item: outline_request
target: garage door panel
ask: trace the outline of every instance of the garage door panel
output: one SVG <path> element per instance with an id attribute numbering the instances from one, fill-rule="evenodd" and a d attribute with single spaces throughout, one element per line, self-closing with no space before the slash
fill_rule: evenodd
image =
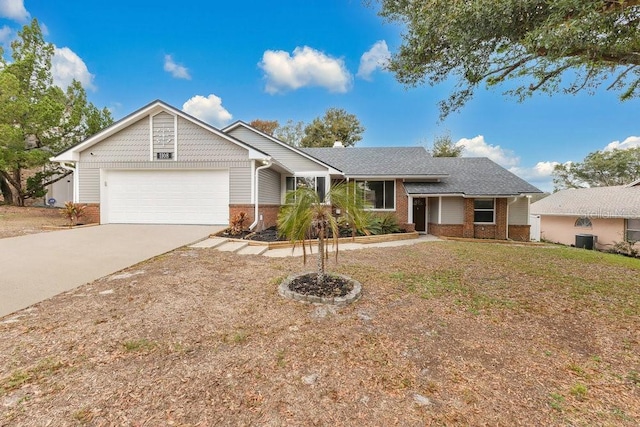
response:
<path id="1" fill-rule="evenodd" d="M 173 171 L 135 171 L 111 170 L 106 173 L 106 222 L 115 223 L 185 224 L 228 224 L 229 186 L 228 170 Z"/>

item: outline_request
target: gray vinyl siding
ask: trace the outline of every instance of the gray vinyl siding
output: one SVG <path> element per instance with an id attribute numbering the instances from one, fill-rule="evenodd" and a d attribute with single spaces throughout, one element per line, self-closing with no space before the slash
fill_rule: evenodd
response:
<path id="1" fill-rule="evenodd" d="M 177 160 L 164 161 L 150 160 L 151 139 L 150 130 L 150 120 L 147 116 L 81 153 L 78 165 L 79 179 L 79 201 L 83 203 L 100 203 L 100 169 L 225 169 L 229 170 L 230 204 L 251 204 L 251 162 L 248 158 L 247 150 L 188 121 L 178 118 L 177 152 Z M 161 113 L 153 117 L 154 128 L 161 122 L 167 127 L 170 120 L 173 125 L 173 116 L 166 113 Z"/>
<path id="2" fill-rule="evenodd" d="M 93 168 L 86 169 L 80 166 L 77 169 L 79 182 L 78 195 L 80 203 L 100 203 L 100 170 Z"/>
<path id="3" fill-rule="evenodd" d="M 464 199 L 461 197 L 442 197 L 441 224 L 464 224 Z"/>
<path id="4" fill-rule="evenodd" d="M 521 197 L 514 202 L 508 205 L 509 212 L 508 223 L 510 225 L 527 225 L 529 217 L 528 207 L 529 203 L 529 199 L 525 197 Z"/>
<path id="5" fill-rule="evenodd" d="M 430 197 L 428 200 L 428 222 L 433 223 L 438 223 L 439 199 L 438 197 Z"/>
<path id="6" fill-rule="evenodd" d="M 266 204 L 280 204 L 281 200 L 281 178 L 279 173 L 271 169 L 265 169 L 260 171 L 259 182 L 259 203 Z"/>
<path id="7" fill-rule="evenodd" d="M 248 152 L 247 150 L 216 135 L 193 123 L 178 117 L 178 152 L 177 157 L 179 161 L 201 161 L 205 160 L 232 161 L 242 160 L 248 158 Z"/>
<path id="8" fill-rule="evenodd" d="M 146 117 L 111 136 L 105 140 L 80 153 L 80 162 L 102 162 L 106 161 L 115 162 L 148 161 L 149 159 L 150 142 L 149 127 L 149 119 Z"/>
<path id="9" fill-rule="evenodd" d="M 230 131 L 230 135 L 268 154 L 289 169 L 295 172 L 313 172 L 318 171 L 323 172 L 327 172 L 327 168 L 297 153 L 290 149 L 272 141 L 246 128 L 240 126 Z"/>
<path id="10" fill-rule="evenodd" d="M 230 204 L 248 204 L 252 203 L 251 196 L 251 163 L 247 162 L 246 166 L 242 167 L 234 167 L 229 169 L 230 193 Z"/>

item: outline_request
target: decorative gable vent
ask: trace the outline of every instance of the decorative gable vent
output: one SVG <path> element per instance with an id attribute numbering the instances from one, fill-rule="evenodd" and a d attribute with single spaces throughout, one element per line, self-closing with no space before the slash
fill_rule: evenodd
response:
<path id="1" fill-rule="evenodd" d="M 176 160 L 176 138 L 177 118 L 174 116 L 165 112 L 152 116 L 152 161 L 167 161 Z"/>

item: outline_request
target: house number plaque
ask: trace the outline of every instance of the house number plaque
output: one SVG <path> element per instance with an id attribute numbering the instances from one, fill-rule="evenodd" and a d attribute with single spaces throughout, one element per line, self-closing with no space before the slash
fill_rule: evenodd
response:
<path id="1" fill-rule="evenodd" d="M 173 158 L 173 153 L 171 152 L 160 152 L 156 153 L 157 160 L 169 160 Z"/>

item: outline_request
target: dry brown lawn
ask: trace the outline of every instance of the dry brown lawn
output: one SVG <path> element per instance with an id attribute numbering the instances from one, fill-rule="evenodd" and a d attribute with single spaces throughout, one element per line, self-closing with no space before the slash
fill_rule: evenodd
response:
<path id="1" fill-rule="evenodd" d="M 17 207 L 4 205 L 0 205 L 0 238 L 14 237 L 23 235 L 43 232 L 52 230 L 56 227 L 65 225 L 65 221 L 58 208 L 33 207 Z"/>
<path id="2" fill-rule="evenodd" d="M 285 300 L 276 293 L 279 281 L 291 273 L 305 270 L 299 258 L 274 259 L 258 256 L 242 256 L 205 249 L 182 248 L 77 289 L 0 320 L 0 426 L 167 426 L 336 426 L 513 425 L 636 426 L 640 421 L 640 260 L 574 249 L 461 242 L 432 242 L 397 248 L 366 249 L 341 253 L 340 264 L 328 263 L 333 271 L 351 276 L 363 283 L 363 296 L 357 303 L 340 309 Z"/>

